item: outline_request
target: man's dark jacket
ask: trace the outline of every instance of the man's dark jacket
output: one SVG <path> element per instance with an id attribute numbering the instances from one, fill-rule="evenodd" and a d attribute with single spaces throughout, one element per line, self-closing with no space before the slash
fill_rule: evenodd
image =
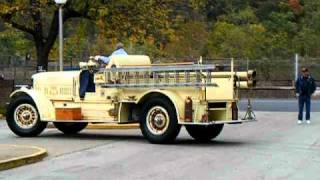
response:
<path id="1" fill-rule="evenodd" d="M 306 96 L 310 96 L 315 92 L 316 88 L 316 85 L 314 79 L 310 76 L 306 77 L 306 78 L 302 76 L 300 76 L 296 81 L 295 87 L 296 89 L 296 93 L 300 93 L 298 94 L 302 96 L 304 95 Z"/>

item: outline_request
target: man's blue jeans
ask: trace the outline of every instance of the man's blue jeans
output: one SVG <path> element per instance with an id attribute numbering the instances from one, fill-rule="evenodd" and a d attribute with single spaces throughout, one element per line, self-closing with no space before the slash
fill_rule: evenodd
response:
<path id="1" fill-rule="evenodd" d="M 306 120 L 310 120 L 310 111 L 311 101 L 311 97 L 306 95 L 300 95 L 299 98 L 299 111 L 298 120 L 302 120 L 303 118 L 303 114 L 304 104 L 306 107 Z"/>

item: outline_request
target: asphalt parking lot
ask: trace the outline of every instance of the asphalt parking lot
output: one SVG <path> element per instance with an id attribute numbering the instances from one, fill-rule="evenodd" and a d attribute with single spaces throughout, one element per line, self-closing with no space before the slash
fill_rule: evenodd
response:
<path id="1" fill-rule="evenodd" d="M 264 111 L 283 112 L 297 112 L 298 110 L 298 106 L 297 99 L 253 99 L 252 102 L 253 109 L 256 111 Z M 311 111 L 314 112 L 320 112 L 320 101 L 318 100 L 312 100 L 311 105 Z M 245 111 L 247 107 L 247 100 L 245 99 L 243 99 L 238 103 L 240 110 Z"/>
<path id="2" fill-rule="evenodd" d="M 206 179 L 315 179 L 319 178 L 320 162 L 320 113 L 313 113 L 313 121 L 311 125 L 296 125 L 296 113 L 280 112 L 256 112 L 260 121 L 239 125 L 226 125 L 223 131 L 217 139 L 209 143 L 197 143 L 191 139 L 183 128 L 175 144 L 169 145 L 159 145 L 149 144 L 142 136 L 139 130 L 86 130 L 75 136 L 66 136 L 54 129 L 49 129 L 36 138 L 18 138 L 8 130 L 4 121 L 0 121 L 0 144 L 11 144 L 34 145 L 46 148 L 49 154 L 42 162 L 0 172 L 0 179 L 104 179 Z"/>

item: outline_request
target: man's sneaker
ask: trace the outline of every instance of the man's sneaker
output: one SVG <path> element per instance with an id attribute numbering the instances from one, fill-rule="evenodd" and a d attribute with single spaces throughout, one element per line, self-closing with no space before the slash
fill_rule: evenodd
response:
<path id="1" fill-rule="evenodd" d="M 306 123 L 309 124 L 312 122 L 309 120 L 307 120 Z"/>
<path id="2" fill-rule="evenodd" d="M 298 124 L 302 124 L 302 121 L 300 120 L 297 121 Z"/>

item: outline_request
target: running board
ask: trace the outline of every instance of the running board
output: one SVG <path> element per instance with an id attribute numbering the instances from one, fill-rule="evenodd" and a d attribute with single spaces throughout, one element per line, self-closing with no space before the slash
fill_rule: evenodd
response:
<path id="1" fill-rule="evenodd" d="M 223 124 L 238 124 L 250 122 L 254 122 L 258 121 L 256 119 L 248 120 L 244 120 L 238 119 L 240 120 L 222 120 L 218 121 L 206 122 L 179 122 L 179 124 L 184 125 L 208 125 Z"/>
<path id="2" fill-rule="evenodd" d="M 44 122 L 61 122 L 76 123 L 80 123 L 84 122 L 89 123 L 106 123 L 121 124 L 117 122 L 119 121 L 113 121 L 115 120 L 109 121 L 111 120 L 107 121 L 109 120 L 41 120 Z"/>
<path id="3" fill-rule="evenodd" d="M 206 125 L 223 124 L 238 124 L 250 122 L 254 122 L 258 121 L 256 119 L 248 120 L 244 120 L 238 119 L 240 120 L 223 120 L 207 122 L 180 122 L 177 124 L 186 125 Z M 62 122 L 77 123 L 81 123 L 83 122 L 97 124 L 130 124 L 137 123 L 136 121 L 123 123 L 118 123 L 118 121 L 109 121 L 103 120 L 105 121 L 91 120 L 43 120 L 41 121 L 48 122 Z"/>

